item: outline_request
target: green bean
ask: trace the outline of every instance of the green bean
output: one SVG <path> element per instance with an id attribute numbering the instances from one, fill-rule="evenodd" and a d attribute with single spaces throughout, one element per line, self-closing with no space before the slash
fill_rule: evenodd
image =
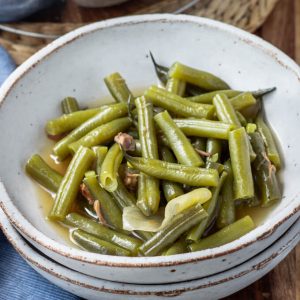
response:
<path id="1" fill-rule="evenodd" d="M 125 130 L 130 127 L 131 123 L 132 123 L 128 117 L 124 117 L 126 118 L 121 118 L 113 120 L 94 129 L 81 138 L 75 142 L 74 142 L 69 145 L 69 149 L 74 153 L 80 146 L 91 147 L 105 143 L 110 142 L 114 139 L 115 135 Z"/>
<path id="2" fill-rule="evenodd" d="M 217 232 L 203 239 L 188 246 L 192 252 L 198 251 L 211 248 L 218 247 L 233 241 L 241 237 L 249 232 L 255 228 L 255 225 L 253 221 L 250 216 L 246 216 L 223 228 Z"/>
<path id="3" fill-rule="evenodd" d="M 142 244 L 139 240 L 135 238 L 111 229 L 105 226 L 86 217 L 84 217 L 76 213 L 71 213 L 66 216 L 66 224 L 74 227 L 84 231 L 97 237 L 103 240 L 119 246 L 135 254 L 137 253 L 137 248 Z"/>
<path id="4" fill-rule="evenodd" d="M 260 192 L 260 196 L 262 205 L 264 207 L 270 206 L 281 198 L 281 194 L 278 182 L 276 177 L 275 170 L 267 157 L 266 150 L 263 139 L 259 133 L 256 132 L 251 134 L 251 143 L 255 152 L 257 156 L 253 164 L 254 166 L 254 170 Z"/>
<path id="5" fill-rule="evenodd" d="M 241 127 L 241 125 L 233 107 L 225 94 L 218 94 L 214 97 L 213 102 L 214 106 L 215 106 L 218 119 L 223 122 L 235 125 L 237 127 Z"/>
<path id="6" fill-rule="evenodd" d="M 153 108 L 152 103 L 147 102 L 144 97 L 140 97 L 135 100 L 135 102 L 138 114 L 138 127 L 141 146 L 142 154 L 142 158 L 159 159 L 156 133 L 153 118 Z M 159 183 L 157 179 L 150 176 L 144 176 L 143 181 L 143 185 L 141 184 L 138 185 L 138 189 L 143 190 L 143 194 L 139 190 L 138 195 L 137 206 L 142 208 L 142 210 L 147 215 L 156 213 L 159 207 L 160 198 Z M 143 209 L 143 208 L 148 207 L 148 209 Z"/>
<path id="7" fill-rule="evenodd" d="M 33 154 L 27 162 L 25 166 L 25 169 L 28 174 L 41 185 L 48 190 L 55 192 L 58 190 L 63 178 L 63 176 L 53 169 L 44 161 L 40 155 L 36 154 Z"/>
<path id="8" fill-rule="evenodd" d="M 212 105 L 202 104 L 195 103 L 187 100 L 177 95 L 171 93 L 163 89 L 156 86 L 152 86 L 148 89 L 147 89 L 144 95 L 148 101 L 152 101 L 153 105 L 161 107 L 165 109 L 178 115 L 186 117 L 207 118 L 211 118 L 214 113 L 214 108 Z"/>
<path id="9" fill-rule="evenodd" d="M 164 181 L 163 180 L 162 185 L 164 196 L 165 198 L 168 202 L 177 197 L 183 194 L 184 194 L 184 192 L 181 186 L 177 183 L 169 181 Z M 170 150 L 166 147 L 162 147 L 161 150 L 161 155 L 163 160 L 167 162 L 175 163 L 176 162 L 175 158 Z"/>
<path id="10" fill-rule="evenodd" d="M 186 137 L 183 132 L 179 129 L 172 119 L 167 111 L 157 114 L 154 119 L 163 133 L 166 137 L 179 163 L 184 165 L 191 166 L 201 166 L 205 164 L 199 155 L 195 150 L 190 142 Z"/>
<path id="11" fill-rule="evenodd" d="M 96 156 L 96 167 L 95 169 L 98 176 L 98 180 L 99 184 L 101 184 L 100 177 L 100 173 L 102 164 L 106 156 L 108 151 L 108 147 L 102 146 L 96 146 L 98 147 L 93 147 L 93 150 Z"/>
<path id="12" fill-rule="evenodd" d="M 222 122 L 218 121 L 207 120 L 201 119 L 174 119 L 175 124 L 180 128 L 185 135 L 190 136 L 205 137 L 210 138 L 223 139 L 227 140 L 230 131 L 235 129 L 235 125 Z"/>
<path id="13" fill-rule="evenodd" d="M 249 140 L 244 127 L 234 130 L 229 133 L 229 148 L 232 167 L 234 180 L 234 198 L 240 200 L 248 199 L 254 197 L 254 188 L 252 175 L 250 162 L 249 145 Z"/>
<path id="14" fill-rule="evenodd" d="M 104 78 L 104 81 L 107 87 L 114 99 L 118 102 L 122 102 L 127 103 L 128 99 L 132 98 L 133 99 L 134 97 L 128 87 L 125 81 L 122 76 L 118 73 L 114 73 Z"/>
<path id="15" fill-rule="evenodd" d="M 61 102 L 61 106 L 63 114 L 69 114 L 80 110 L 79 105 L 76 99 L 77 98 L 71 97 L 65 97 Z"/>
<path id="16" fill-rule="evenodd" d="M 178 95 L 182 97 L 184 95 L 186 87 L 186 83 L 183 81 L 173 78 L 169 78 L 166 85 L 166 90 L 174 94 Z"/>
<path id="17" fill-rule="evenodd" d="M 103 110 L 103 108 L 92 108 L 94 109 L 90 109 L 78 111 L 68 114 L 65 114 L 55 119 L 50 120 L 46 124 L 46 133 L 53 136 L 62 134 L 66 132 L 68 132 L 79 126 L 86 121 L 95 115 Z"/>
<path id="18" fill-rule="evenodd" d="M 169 76 L 173 78 L 176 78 L 189 83 L 197 86 L 205 90 L 210 91 L 229 89 L 229 87 L 227 83 L 226 83 L 222 80 L 214 75 L 210 73 L 189 67 L 178 62 L 177 62 L 172 65 L 172 66 L 169 71 Z"/>
<path id="19" fill-rule="evenodd" d="M 69 165 L 58 190 L 55 198 L 55 202 L 49 215 L 50 220 L 57 220 L 62 221 L 69 212 L 72 205 L 77 195 L 79 188 L 79 186 L 85 173 L 90 166 L 95 157 L 93 151 L 87 148 L 83 147 L 79 147 L 72 160 Z"/>
<path id="20" fill-rule="evenodd" d="M 256 123 L 258 132 L 260 133 L 263 139 L 266 146 L 267 152 L 267 154 L 270 160 L 275 166 L 276 168 L 280 168 L 281 166 L 281 161 L 278 149 L 277 148 L 275 140 L 270 129 L 264 121 L 261 115 L 260 115 L 256 118 L 255 123 Z"/>
<path id="21" fill-rule="evenodd" d="M 165 248 L 171 245 L 185 232 L 205 218 L 207 217 L 207 213 L 204 210 L 200 204 L 198 204 L 189 208 L 178 214 L 163 228 L 159 231 L 149 240 L 141 246 L 140 246 L 139 250 L 143 255 L 148 256 L 154 256 Z"/>
<path id="22" fill-rule="evenodd" d="M 216 95 L 221 93 L 226 95 L 229 99 L 230 98 L 234 97 L 242 93 L 241 91 L 231 90 L 218 90 L 220 91 L 215 91 L 199 95 L 198 96 L 188 97 L 186 99 L 193 102 L 205 104 L 212 104 L 213 99 Z"/>
<path id="23" fill-rule="evenodd" d="M 168 80 L 168 74 L 169 68 L 166 67 L 158 64 L 155 60 L 153 55 L 150 50 L 150 57 L 154 66 L 156 74 L 159 80 L 164 84 L 166 84 Z"/>
<path id="24" fill-rule="evenodd" d="M 236 111 L 236 114 L 242 126 L 245 127 L 247 125 L 247 121 L 243 114 L 238 111 Z"/>
<path id="25" fill-rule="evenodd" d="M 117 178 L 118 174 L 118 170 L 123 159 L 123 155 L 122 151 L 117 143 L 115 143 L 109 150 L 107 153 L 101 166 L 100 177 L 101 186 L 105 189 L 110 192 L 114 192 L 117 188 L 118 184 Z"/>
<path id="26" fill-rule="evenodd" d="M 262 89 L 255 91 L 251 92 L 254 97 L 256 98 L 260 98 L 276 90 L 276 87 L 271 87 L 273 88 Z"/>
<path id="27" fill-rule="evenodd" d="M 85 122 L 75 129 L 69 134 L 57 143 L 53 149 L 53 153 L 57 156 L 59 160 L 62 160 L 68 156 L 70 152 L 68 147 L 71 143 L 76 141 L 97 127 L 113 120 L 127 115 L 127 105 L 124 103 L 118 103 L 120 104 L 107 105 L 103 106 L 99 109 L 99 113 Z"/>
<path id="28" fill-rule="evenodd" d="M 214 160 L 214 157 L 217 157 L 216 161 L 213 162 L 219 162 L 220 160 L 221 155 L 222 151 L 222 141 L 218 139 L 210 138 L 208 138 L 207 141 L 206 148 L 206 152 L 210 154 L 209 158 L 208 156 L 207 158 L 207 162 Z"/>
<path id="29" fill-rule="evenodd" d="M 128 153 L 133 156 L 142 156 L 142 152 L 141 145 L 140 141 L 136 139 L 134 142 L 135 146 L 135 149 L 133 150 L 129 150 Z"/>
<path id="30" fill-rule="evenodd" d="M 184 238 L 181 238 L 176 242 L 169 248 L 164 252 L 163 256 L 167 256 L 179 254 L 187 252 L 187 246 L 186 242 Z"/>
<path id="31" fill-rule="evenodd" d="M 253 149 L 252 145 L 250 141 L 249 135 L 247 135 L 248 144 L 249 150 L 250 160 L 251 164 L 256 158 L 256 154 Z"/>
<path id="32" fill-rule="evenodd" d="M 111 197 L 109 193 L 104 190 L 99 184 L 95 172 L 91 171 L 86 173 L 83 182 L 86 186 L 89 192 L 94 200 L 98 200 L 100 204 L 100 209 L 106 223 L 114 228 L 121 229 L 123 228 L 122 221 L 122 214 L 119 208 L 112 197 Z"/>
<path id="33" fill-rule="evenodd" d="M 246 132 L 249 134 L 254 133 L 256 131 L 257 127 L 257 125 L 253 123 L 247 123 L 246 128 Z"/>
<path id="34" fill-rule="evenodd" d="M 249 92 L 244 92 L 234 97 L 229 100 L 234 109 L 239 111 L 248 107 L 256 104 L 256 100 L 253 95 Z"/>
<path id="35" fill-rule="evenodd" d="M 147 187 L 146 183 L 148 176 L 144 174 L 140 173 L 138 179 L 137 200 L 136 205 L 142 212 L 145 216 L 150 216 L 152 213 L 152 211 L 151 211 L 147 201 Z M 146 198 L 145 196 L 146 194 Z"/>
<path id="36" fill-rule="evenodd" d="M 227 177 L 227 172 L 225 171 L 226 172 L 222 172 L 218 186 L 213 188 L 212 191 L 212 197 L 208 202 L 203 205 L 203 207 L 206 211 L 208 215 L 208 217 L 200 222 L 189 231 L 187 235 L 186 240 L 190 242 L 193 241 L 198 241 L 202 236 L 206 228 L 208 228 L 213 219 L 216 214 L 215 213 L 217 206 L 220 191 Z"/>
<path id="37" fill-rule="evenodd" d="M 220 212 L 217 218 L 217 227 L 220 229 L 226 226 L 232 224 L 235 220 L 236 218 L 235 213 L 236 215 L 235 208 L 235 202 L 233 196 L 233 176 L 231 164 L 230 160 L 229 160 L 225 162 L 225 168 L 228 175 L 227 176 L 226 180 L 221 189 L 222 201 L 220 209 Z"/>
<path id="38" fill-rule="evenodd" d="M 114 198 L 115 199 L 117 204 L 122 211 L 125 207 L 131 206 L 135 206 L 136 202 L 136 200 L 133 194 L 129 192 L 125 186 L 120 178 L 117 178 L 117 182 L 118 182 L 117 188 L 115 191 L 111 192 L 111 194 Z"/>
<path id="39" fill-rule="evenodd" d="M 219 181 L 219 177 L 217 171 L 213 169 L 207 169 L 182 165 L 174 163 L 170 163 L 158 160 L 152 159 L 148 159 L 136 157 L 132 157 L 126 154 L 126 158 L 129 163 L 136 169 L 146 174 L 163 180 L 167 180 L 189 185 L 194 186 L 217 186 Z"/>
<path id="40" fill-rule="evenodd" d="M 80 246 L 84 249 L 88 251 L 103 254 L 109 255 L 124 256 L 129 256 L 131 255 L 130 251 L 127 250 L 108 242 L 100 239 L 79 229 L 78 229 L 71 232 L 71 238 Z"/>

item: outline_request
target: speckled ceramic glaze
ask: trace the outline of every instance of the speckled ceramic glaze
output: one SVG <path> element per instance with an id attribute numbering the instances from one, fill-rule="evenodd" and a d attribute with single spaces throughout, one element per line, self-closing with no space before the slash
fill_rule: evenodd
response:
<path id="1" fill-rule="evenodd" d="M 300 220 L 292 225 L 292 226 L 282 237 L 260 254 L 237 267 L 231 269 L 220 274 L 210 276 L 204 279 L 200 279 L 182 283 L 177 283 L 161 285 L 143 285 L 125 284 L 107 281 L 85 275 L 62 266 L 52 261 L 41 255 L 32 248 L 27 243 L 13 227 L 0 208 L 0 226 L 2 226 L 5 234 L 14 247 L 27 262 L 39 273 L 53 283 L 60 287 L 86 299 L 157 299 L 163 299 L 170 297 L 177 299 L 189 300 L 193 299 L 198 300 L 202 299 L 206 300 L 223 298 L 249 285 L 260 278 L 276 266 L 279 262 L 283 260 L 294 247 L 300 239 L 300 231 L 299 233 Z"/>
<path id="2" fill-rule="evenodd" d="M 0 91 L 0 137 L 1 141 L 0 154 L 0 175 L 2 183 L 0 187 L 0 203 L 4 211 L 12 223 L 24 237 L 44 253 L 62 264 L 86 274 L 105 279 L 133 283 L 153 283 L 176 282 L 194 279 L 224 271 L 249 259 L 270 245 L 284 233 L 299 216 L 300 202 L 299 194 L 300 188 L 298 180 L 300 168 L 299 156 L 300 150 L 299 136 L 300 108 L 300 73 L 298 65 L 280 51 L 257 37 L 233 27 L 214 21 L 191 16 L 159 15 L 147 15 L 114 19 L 94 24 L 81 28 L 62 37 L 40 51 L 21 66 L 10 76 Z M 47 142 L 44 132 L 45 121 L 60 114 L 60 101 L 65 95 L 76 96 L 85 106 L 94 103 L 96 99 L 109 95 L 102 80 L 105 75 L 118 71 L 125 77 L 132 90 L 138 89 L 157 82 L 148 54 L 150 49 L 161 64 L 169 65 L 176 60 L 209 71 L 225 79 L 234 89 L 249 90 L 277 86 L 276 92 L 265 98 L 265 108 L 268 120 L 276 133 L 282 146 L 284 165 L 281 175 L 283 186 L 283 200 L 255 230 L 235 241 L 223 246 L 198 252 L 167 257 L 129 258 L 108 256 L 86 252 L 70 247 L 45 220 L 37 199 L 36 186 L 24 173 L 24 165 L 26 160 L 32 153 L 41 152 Z"/>

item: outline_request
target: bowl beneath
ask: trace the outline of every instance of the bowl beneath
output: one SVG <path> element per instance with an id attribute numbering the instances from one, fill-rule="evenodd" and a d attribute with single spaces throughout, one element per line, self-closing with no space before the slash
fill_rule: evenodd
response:
<path id="1" fill-rule="evenodd" d="M 295 180 L 300 172 L 300 166 L 298 156 L 300 149 L 298 130 L 300 106 L 298 99 L 300 92 L 300 75 L 299 66 L 279 50 L 257 37 L 234 27 L 218 22 L 197 17 L 181 15 L 146 15 L 114 19 L 89 25 L 76 30 L 60 38 L 41 50 L 22 65 L 10 76 L 0 90 L 0 136 L 1 140 L 0 157 L 1 166 L 0 173 L 0 205 L 12 223 L 24 237 L 44 253 L 62 264 L 92 276 L 121 282 L 140 283 L 157 283 L 185 281 L 221 272 L 245 261 L 265 249 L 284 233 L 299 216 L 300 202 L 299 195 L 300 189 Z M 234 88 L 244 90 L 254 90 L 273 86 L 277 87 L 276 93 L 265 97 L 265 109 L 269 122 L 279 138 L 284 159 L 284 167 L 281 173 L 283 181 L 283 199 L 252 232 L 233 242 L 223 246 L 198 252 L 165 257 L 116 257 L 90 253 L 71 247 L 45 219 L 37 195 L 36 186 L 24 173 L 24 165 L 27 158 L 34 152 L 43 152 L 46 145 L 51 143 L 45 138 L 44 129 L 45 121 L 60 114 L 59 101 L 67 95 L 77 97 L 83 105 L 94 104 L 99 97 L 106 98 L 108 94 L 101 79 L 106 75 L 118 71 L 123 74 L 133 91 L 157 82 L 149 56 L 150 49 L 162 64 L 169 65 L 176 60 L 216 74 L 224 79 Z"/>
<path id="2" fill-rule="evenodd" d="M 23 258 L 39 273 L 51 282 L 68 291 L 86 299 L 155 299 L 164 299 L 167 297 L 176 297 L 176 299 L 205 299 L 205 300 L 222 298 L 228 296 L 249 285 L 263 276 L 272 269 L 285 258 L 292 249 L 296 246 L 300 239 L 299 227 L 300 225 L 300 219 L 293 224 L 285 234 L 263 252 L 244 263 L 222 273 L 205 278 L 182 283 L 165 284 L 157 285 L 139 285 L 119 283 L 99 279 L 76 272 L 53 261 L 42 255 L 29 245 L 14 228 L 0 208 L 0 226 L 10 242 Z"/>

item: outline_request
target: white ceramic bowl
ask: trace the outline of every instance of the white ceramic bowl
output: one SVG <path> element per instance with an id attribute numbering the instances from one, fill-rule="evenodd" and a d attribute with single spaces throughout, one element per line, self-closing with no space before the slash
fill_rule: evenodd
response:
<path id="1" fill-rule="evenodd" d="M 300 189 L 297 179 L 300 173 L 298 128 L 300 119 L 300 103 L 298 99 L 300 94 L 300 73 L 298 65 L 277 49 L 259 38 L 236 28 L 214 21 L 191 16 L 159 15 L 144 15 L 110 20 L 83 27 L 62 37 L 37 53 L 16 70 L 1 88 L 0 95 L 0 138 L 1 142 L 0 155 L 0 176 L 3 183 L 0 189 L 0 204 L 12 223 L 24 237 L 44 253 L 62 264 L 86 274 L 114 281 L 137 283 L 156 283 L 184 281 L 217 273 L 239 264 L 254 256 L 270 245 L 286 231 L 299 215 L 300 203 L 299 193 Z M 94 103 L 95 99 L 109 95 L 101 79 L 106 75 L 115 71 L 122 73 L 133 90 L 155 83 L 156 79 L 148 54 L 150 49 L 160 62 L 168 65 L 177 60 L 214 73 L 223 78 L 234 88 L 248 90 L 277 86 L 277 91 L 265 99 L 265 108 L 268 119 L 281 142 L 284 161 L 284 167 L 281 173 L 283 181 L 283 200 L 255 230 L 235 241 L 223 246 L 198 252 L 167 257 L 129 258 L 108 256 L 86 252 L 70 247 L 45 220 L 39 205 L 35 185 L 24 173 L 24 165 L 26 160 L 32 153 L 41 151 L 47 141 L 44 132 L 45 121 L 60 114 L 60 100 L 67 95 L 73 95 L 85 104 Z"/>
<path id="2" fill-rule="evenodd" d="M 99 279 L 85 275 L 67 268 L 50 260 L 28 245 L 27 243 L 13 227 L 0 208 L 0 224 L 3 228 L 4 233 L 15 248 L 26 261 L 39 273 L 53 283 L 70 292 L 87 299 L 148 299 L 164 299 L 167 297 L 174 297 L 175 299 L 192 300 L 190 299 L 201 300 L 219 299 L 234 293 L 243 288 L 249 285 L 263 276 L 272 269 L 287 256 L 290 251 L 296 246 L 300 239 L 300 234 L 299 229 L 300 223 L 300 219 L 278 240 L 260 254 L 240 265 L 227 271 L 201 279 L 186 282 L 160 285 L 139 285 L 118 283 Z"/>

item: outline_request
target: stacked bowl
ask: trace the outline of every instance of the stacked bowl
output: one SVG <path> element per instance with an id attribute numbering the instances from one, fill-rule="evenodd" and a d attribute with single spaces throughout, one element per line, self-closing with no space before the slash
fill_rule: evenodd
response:
<path id="1" fill-rule="evenodd" d="M 1 223 L 4 231 L 15 248 L 41 274 L 58 285 L 87 299 L 134 299 L 173 296 L 182 299 L 216 299 L 230 294 L 252 283 L 274 267 L 292 250 L 299 240 L 300 190 L 297 179 L 300 169 L 298 155 L 300 148 L 297 129 L 300 119 L 300 105 L 297 98 L 300 93 L 300 70 L 298 65 L 280 51 L 257 37 L 233 27 L 215 21 L 184 15 L 145 15 L 110 20 L 86 26 L 61 37 L 37 53 L 17 69 L 8 79 L 0 90 L 0 122 L 2 146 L 0 150 L 1 157 L 0 184 Z M 117 70 L 123 74 L 132 88 L 139 88 L 153 84 L 156 80 L 148 54 L 151 49 L 167 66 L 176 60 L 215 73 L 226 80 L 231 86 L 247 91 L 276 85 L 276 92 L 266 97 L 264 105 L 268 120 L 280 142 L 284 166 L 280 174 L 283 190 L 282 200 L 270 211 L 265 219 L 256 221 L 257 228 L 237 240 L 216 248 L 171 256 L 145 257 L 119 257 L 90 253 L 71 246 L 45 218 L 33 183 L 24 173 L 24 166 L 27 158 L 36 151 L 42 151 L 47 143 L 43 126 L 46 120 L 59 114 L 59 107 L 55 104 L 66 95 L 74 95 L 88 105 L 95 102 L 100 95 L 106 96 L 107 92 L 100 82 L 105 75 Z"/>

